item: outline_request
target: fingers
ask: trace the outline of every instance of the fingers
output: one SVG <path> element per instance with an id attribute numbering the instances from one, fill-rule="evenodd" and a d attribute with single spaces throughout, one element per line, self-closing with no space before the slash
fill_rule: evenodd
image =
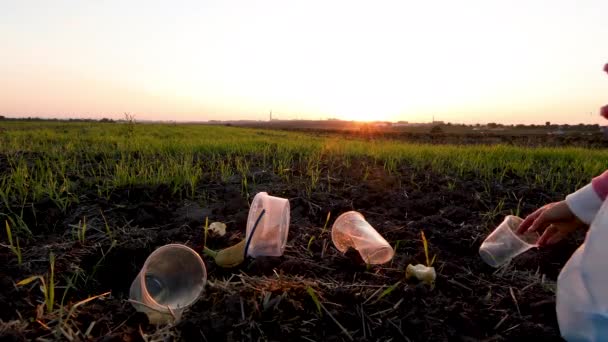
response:
<path id="1" fill-rule="evenodd" d="M 537 210 L 531 214 L 527 216 L 523 222 L 520 225 L 517 230 L 517 234 L 522 234 L 526 232 L 539 216 L 541 215 L 545 208 L 544 207 Z"/>
<path id="2" fill-rule="evenodd" d="M 563 239 L 567 236 L 567 233 L 560 231 L 559 231 L 556 233 L 547 240 L 546 245 L 552 245 L 557 243 Z"/>
<path id="3" fill-rule="evenodd" d="M 534 221 L 528 230 L 528 232 L 533 232 L 537 231 L 541 232 L 545 230 L 548 226 L 560 219 L 556 217 L 556 212 L 557 206 L 551 206 L 549 207 L 544 207 L 543 210 Z"/>
<path id="4" fill-rule="evenodd" d="M 604 106 L 600 109 L 600 115 L 605 118 L 608 118 L 608 105 Z"/>
<path id="5" fill-rule="evenodd" d="M 545 246 L 552 243 L 554 239 L 558 240 L 554 242 L 560 241 L 563 236 L 559 237 L 554 237 L 559 234 L 559 230 L 555 226 L 551 225 L 547 228 L 542 235 L 538 240 L 537 244 L 540 246 Z"/>

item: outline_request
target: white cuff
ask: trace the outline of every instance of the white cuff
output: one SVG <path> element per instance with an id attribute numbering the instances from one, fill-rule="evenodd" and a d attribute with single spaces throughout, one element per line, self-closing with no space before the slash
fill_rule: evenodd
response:
<path id="1" fill-rule="evenodd" d="M 602 201 L 593 188 L 592 184 L 590 183 L 573 193 L 569 194 L 566 198 L 566 203 L 575 216 L 588 225 L 590 225 L 602 205 Z"/>

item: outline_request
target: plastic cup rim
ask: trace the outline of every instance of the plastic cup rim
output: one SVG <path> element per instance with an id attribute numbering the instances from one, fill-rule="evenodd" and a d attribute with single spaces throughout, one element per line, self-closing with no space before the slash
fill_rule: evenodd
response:
<path id="1" fill-rule="evenodd" d="M 139 275 L 140 277 L 140 285 L 142 296 L 142 300 L 144 304 L 158 311 L 169 313 L 176 310 L 180 310 L 192 305 L 198 300 L 199 296 L 194 298 L 186 304 L 178 308 L 171 308 L 166 305 L 162 305 L 155 300 L 149 293 L 145 284 L 145 274 L 150 261 L 154 255 L 170 248 L 178 248 L 189 252 L 199 261 L 203 271 L 203 289 L 205 285 L 207 273 L 205 263 L 198 253 L 189 247 L 181 244 L 172 243 L 159 247 L 150 254 L 144 263 Z"/>
<path id="2" fill-rule="evenodd" d="M 334 228 L 339 225 L 339 223 L 347 217 L 352 215 L 359 216 L 362 220 L 366 221 L 363 215 L 357 211 L 352 210 L 343 213 L 339 216 L 337 217 L 332 226 L 331 233 L 332 240 L 336 241 L 335 240 L 335 234 L 336 230 Z M 339 252 L 344 252 L 347 250 L 340 250 L 339 248 L 337 249 L 341 251 Z"/>
<path id="3" fill-rule="evenodd" d="M 511 258 L 505 260 L 501 263 L 497 262 L 497 260 L 492 253 L 491 253 L 484 249 L 482 249 L 478 252 L 481 254 L 482 253 L 485 255 L 490 257 L 494 262 L 493 264 L 489 264 L 487 260 L 489 259 L 485 258 L 482 255 L 482 260 L 487 264 L 492 267 L 497 268 L 504 264 L 509 262 Z"/>
<path id="4" fill-rule="evenodd" d="M 515 233 L 515 231 L 508 226 L 508 223 L 506 227 L 510 234 L 518 240 L 530 248 L 536 247 L 539 245 L 537 244 L 531 244 L 526 241 L 519 236 L 519 235 Z M 522 221 L 524 220 L 519 217 L 514 215 L 508 215 L 505 219 L 505 221 L 511 217 L 517 219 L 519 222 L 520 225 Z"/>
<path id="5" fill-rule="evenodd" d="M 289 219 L 286 227 L 282 224 L 279 225 L 279 230 L 278 234 L 280 239 L 279 252 L 283 252 L 286 246 L 287 242 L 287 235 L 285 235 L 284 232 L 285 229 L 288 229 L 289 223 Z M 281 207 L 281 221 L 282 223 L 285 216 L 290 214 L 290 205 L 288 200 L 287 200 L 285 205 Z"/>

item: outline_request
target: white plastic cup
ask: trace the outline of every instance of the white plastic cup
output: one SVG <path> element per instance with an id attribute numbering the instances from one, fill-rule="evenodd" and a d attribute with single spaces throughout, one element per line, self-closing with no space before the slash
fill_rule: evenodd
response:
<path id="1" fill-rule="evenodd" d="M 358 251 L 364 261 L 369 264 L 383 264 L 391 260 L 394 255 L 394 250 L 390 245 L 365 219 L 363 215 L 355 211 L 349 211 L 339 216 L 334 223 L 332 227 L 332 240 L 337 249 L 344 254 L 350 246 Z"/>
<path id="2" fill-rule="evenodd" d="M 493 267 L 497 268 L 509 262 L 515 257 L 534 247 L 537 247 L 538 234 L 534 233 L 517 234 L 517 230 L 523 219 L 509 214 L 498 227 L 484 240 L 479 249 L 479 255 L 484 262 Z"/>
<path id="3" fill-rule="evenodd" d="M 290 205 L 287 199 L 278 197 L 270 196 L 265 192 L 259 192 L 254 198 L 250 207 L 246 229 L 246 236 L 247 242 L 251 238 L 247 251 L 247 255 L 252 257 L 263 256 L 282 256 L 285 249 L 289 230 L 290 218 Z M 253 228 L 261 214 L 263 209 L 265 211 L 254 231 Z"/>
<path id="4" fill-rule="evenodd" d="M 168 244 L 157 249 L 149 255 L 140 272 L 134 280 L 130 289 L 130 296 L 131 302 L 137 311 L 146 313 L 151 324 L 160 324 L 178 321 L 185 309 L 197 301 L 203 290 L 207 279 L 206 268 L 202 259 L 195 251 L 188 247 L 180 244 Z"/>

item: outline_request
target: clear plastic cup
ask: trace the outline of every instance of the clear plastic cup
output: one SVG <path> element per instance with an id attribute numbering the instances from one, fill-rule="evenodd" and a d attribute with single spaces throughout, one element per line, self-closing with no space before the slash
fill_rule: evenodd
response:
<path id="1" fill-rule="evenodd" d="M 247 251 L 247 255 L 252 257 L 263 256 L 281 256 L 285 249 L 289 230 L 290 218 L 290 205 L 287 199 L 278 197 L 270 196 L 265 192 L 259 192 L 254 198 L 250 207 L 246 229 L 246 238 L 248 242 L 251 237 Z M 264 209 L 264 214 L 260 219 L 255 231 L 252 230 L 261 214 Z"/>
<path id="2" fill-rule="evenodd" d="M 137 311 L 146 313 L 151 324 L 160 324 L 178 321 L 185 309 L 195 303 L 203 291 L 207 277 L 206 268 L 202 259 L 195 251 L 188 247 L 180 244 L 168 244 L 157 249 L 149 255 L 140 272 L 134 280 L 130 289 L 130 296 L 131 302 Z"/>
<path id="3" fill-rule="evenodd" d="M 344 254 L 350 246 L 358 251 L 364 261 L 369 264 L 382 264 L 391 260 L 394 255 L 394 250 L 390 245 L 365 219 L 363 215 L 355 211 L 349 211 L 339 216 L 334 223 L 332 227 L 332 240 L 337 249 Z"/>
<path id="4" fill-rule="evenodd" d="M 538 247 L 537 242 L 539 235 L 536 233 L 517 234 L 517 229 L 524 219 L 511 215 L 507 215 L 503 221 L 484 241 L 481 245 L 479 250 L 479 254 L 482 260 L 489 265 L 496 268 L 501 266 L 509 262 L 515 257 L 534 247 Z"/>

